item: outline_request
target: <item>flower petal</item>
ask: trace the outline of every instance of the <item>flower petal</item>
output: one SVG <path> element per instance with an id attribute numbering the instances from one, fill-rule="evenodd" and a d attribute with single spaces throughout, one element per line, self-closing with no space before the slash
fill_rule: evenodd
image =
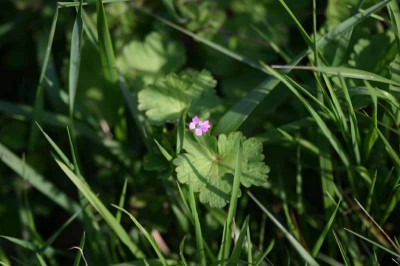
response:
<path id="1" fill-rule="evenodd" d="M 199 123 L 200 121 L 198 117 L 199 116 L 195 116 L 192 118 L 192 122 L 195 123 Z"/>
<path id="2" fill-rule="evenodd" d="M 197 128 L 195 131 L 196 136 L 200 136 L 204 133 L 203 132 L 201 128 Z"/>
<path id="3" fill-rule="evenodd" d="M 196 127 L 196 123 L 195 122 L 191 122 L 189 125 L 189 129 L 194 130 Z"/>
<path id="4" fill-rule="evenodd" d="M 211 126 L 212 125 L 210 125 L 208 120 L 205 121 L 198 124 L 203 132 L 207 132 Z"/>

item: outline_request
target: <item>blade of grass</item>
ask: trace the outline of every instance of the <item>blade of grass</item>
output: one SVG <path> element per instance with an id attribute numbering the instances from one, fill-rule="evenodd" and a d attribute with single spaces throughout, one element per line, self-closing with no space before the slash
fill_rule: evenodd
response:
<path id="1" fill-rule="evenodd" d="M 267 248 L 258 258 L 255 264 L 255 266 L 257 266 L 261 264 L 269 253 L 271 252 L 275 244 L 275 240 L 273 238 L 270 243 L 267 247 Z"/>
<path id="2" fill-rule="evenodd" d="M 315 257 L 317 256 L 322 245 L 331 228 L 334 221 L 336 217 L 336 215 L 341 203 L 341 201 L 340 199 L 336 207 L 327 223 L 324 228 L 321 234 L 318 238 L 311 252 L 311 255 Z"/>
<path id="3" fill-rule="evenodd" d="M 342 77 L 358 79 L 372 81 L 399 86 L 400 86 L 400 83 L 370 72 L 358 69 L 349 68 L 343 67 L 325 67 L 303 66 L 293 66 L 273 65 L 272 68 L 277 69 L 290 69 L 305 70 L 314 71 L 330 75 L 337 76 L 342 76 Z"/>
<path id="4" fill-rule="evenodd" d="M 162 154 L 167 160 L 167 161 L 171 161 L 173 158 L 165 149 L 155 138 L 154 140 L 157 146 Z"/>
<path id="5" fill-rule="evenodd" d="M 126 179 L 125 179 L 120 196 L 118 206 L 121 208 L 125 207 L 124 206 L 125 199 L 126 195 L 127 185 L 128 180 Z M 117 257 L 116 249 L 118 246 L 114 244 L 117 240 L 115 235 L 113 235 L 112 238 L 111 243 L 113 243 L 111 246 L 111 251 L 115 258 L 117 258 Z M 122 213 L 122 211 L 118 209 L 115 216 L 117 222 L 120 223 L 121 223 Z"/>
<path id="6" fill-rule="evenodd" d="M 384 251 L 397 258 L 400 258 L 400 254 L 398 254 L 395 252 L 374 241 L 367 238 L 349 229 L 345 228 L 343 229 L 350 233 L 367 242 Z"/>
<path id="7" fill-rule="evenodd" d="M 240 194 L 240 190 L 241 168 L 242 163 L 243 151 L 242 143 L 243 142 L 239 141 L 237 150 L 236 155 L 236 160 L 234 176 L 232 188 L 232 193 L 230 198 L 230 202 L 227 216 L 225 224 L 226 228 L 225 229 L 225 234 L 221 245 L 222 255 L 221 259 L 228 259 L 230 254 L 232 239 L 232 228 L 233 222 L 235 218 L 237 206 L 238 198 Z"/>
<path id="8" fill-rule="evenodd" d="M 142 252 L 132 241 L 127 233 L 114 217 L 95 194 L 91 190 L 89 186 L 83 180 L 78 177 L 62 162 L 55 158 L 56 162 L 63 171 L 90 203 L 99 213 L 109 226 L 124 244 L 128 247 L 132 254 L 138 258 L 142 258 L 145 256 Z"/>
<path id="9" fill-rule="evenodd" d="M 80 264 L 81 258 L 83 257 L 86 266 L 87 266 L 87 263 L 84 257 L 83 256 L 83 250 L 84 248 L 86 235 L 84 231 L 80 242 L 79 249 L 77 252 L 77 253 L 74 260 L 73 266 L 79 266 Z"/>
<path id="10" fill-rule="evenodd" d="M 38 260 L 40 265 L 43 266 L 47 266 L 47 265 L 45 261 L 42 256 L 38 253 L 36 253 L 36 256 Z"/>
<path id="11" fill-rule="evenodd" d="M 195 233 L 196 245 L 200 263 L 198 264 L 203 265 L 207 265 L 207 261 L 206 260 L 204 247 L 202 234 L 201 225 L 199 218 L 199 216 L 197 210 L 195 197 L 192 184 L 190 182 L 188 186 L 189 187 L 189 191 L 188 195 L 189 199 L 189 204 L 192 218 L 194 222 Z"/>
<path id="12" fill-rule="evenodd" d="M 341 87 L 343 91 L 348 108 L 350 116 L 350 126 L 351 142 L 353 150 L 353 151 L 357 164 L 361 164 L 361 157 L 359 147 L 361 140 L 360 141 L 360 136 L 359 129 L 356 116 L 346 83 L 343 78 L 339 76 L 341 83 Z"/>
<path id="13" fill-rule="evenodd" d="M 186 111 L 187 110 L 183 111 L 178 124 L 177 132 L 177 136 L 176 155 L 178 155 L 181 151 L 183 147 L 183 144 L 185 136 L 185 131 L 186 123 L 185 125 L 186 117 Z"/>
<path id="14" fill-rule="evenodd" d="M 333 234 L 338 246 L 341 253 L 343 259 L 346 266 L 350 266 L 351 264 L 344 248 L 340 240 L 335 232 L 336 231 L 332 231 Z"/>
<path id="15" fill-rule="evenodd" d="M 184 245 L 186 237 L 185 235 L 180 244 L 180 253 L 179 251 L 180 256 L 183 266 L 188 266 L 187 262 L 184 256 Z"/>
<path id="16" fill-rule="evenodd" d="M 166 266 L 168 264 L 167 263 L 159 247 L 152 236 L 148 233 L 146 229 L 140 224 L 134 216 L 124 209 L 116 205 L 112 204 L 113 207 L 123 212 L 129 216 L 129 217 L 143 234 L 149 242 L 153 248 L 160 260 L 162 264 L 162 265 Z"/>
<path id="17" fill-rule="evenodd" d="M 258 201 L 252 193 L 248 192 L 247 193 L 250 197 L 260 208 L 271 220 L 279 229 L 281 231 L 301 257 L 311 266 L 315 266 L 319 265 L 311 255 L 311 254 L 307 252 L 301 244 L 294 238 L 278 220 Z"/>
<path id="18" fill-rule="evenodd" d="M 82 36 L 83 21 L 82 18 L 82 6 L 83 0 L 80 0 L 80 3 L 76 17 L 73 28 L 71 40 L 71 47 L 69 67 L 69 114 L 72 118 L 74 111 L 74 105 L 77 88 L 78 82 L 79 73 L 81 56 Z"/>
<path id="19" fill-rule="evenodd" d="M 249 265 L 253 265 L 253 260 L 252 243 L 250 233 L 250 229 L 248 224 L 247 227 L 246 231 L 247 241 L 247 262 Z"/>
<path id="20" fill-rule="evenodd" d="M 107 105 L 104 107 L 106 111 L 104 114 L 108 117 L 108 122 L 113 123 L 117 116 L 118 108 L 121 102 L 119 90 L 117 89 L 118 83 L 118 73 L 116 67 L 114 52 L 109 30 L 105 11 L 104 6 L 101 0 L 97 0 L 96 3 L 97 23 L 98 39 L 99 50 L 105 82 L 106 87 L 104 91 L 105 97 L 107 100 Z"/>
<path id="21" fill-rule="evenodd" d="M 249 216 L 247 216 L 244 223 L 241 228 L 239 236 L 231 255 L 229 261 L 228 265 L 229 265 L 233 266 L 238 264 L 243 246 L 246 234 L 246 231 L 248 227 L 249 220 Z"/>

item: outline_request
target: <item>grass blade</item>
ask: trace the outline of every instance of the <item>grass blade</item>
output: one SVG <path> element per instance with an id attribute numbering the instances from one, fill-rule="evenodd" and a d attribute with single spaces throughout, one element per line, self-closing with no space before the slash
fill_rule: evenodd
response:
<path id="1" fill-rule="evenodd" d="M 56 162 L 63 171 L 90 203 L 99 213 L 109 226 L 119 238 L 129 249 L 137 258 L 142 258 L 145 256 L 142 252 L 132 241 L 127 233 L 114 217 L 99 199 L 91 190 L 87 184 L 73 173 L 64 163 L 55 158 Z"/>
<path id="2" fill-rule="evenodd" d="M 69 113 L 71 118 L 73 116 L 74 108 L 74 103 L 77 89 L 79 73 L 81 56 L 82 34 L 83 23 L 82 16 L 82 6 L 83 0 L 80 0 L 80 3 L 74 24 L 72 33 L 71 42 L 71 47 L 69 67 Z"/>
<path id="3" fill-rule="evenodd" d="M 271 252 L 275 244 L 275 240 L 273 239 L 267 247 L 267 248 L 258 258 L 256 264 L 255 262 L 255 266 L 257 266 L 261 264 L 269 253 Z"/>
<path id="4" fill-rule="evenodd" d="M 277 69 L 289 69 L 306 70 L 313 71 L 330 75 L 335 76 L 342 76 L 342 77 L 358 79 L 378 82 L 398 86 L 400 86 L 400 83 L 397 82 L 378 75 L 370 72 L 358 69 L 349 68 L 343 67 L 325 67 L 303 66 L 291 66 L 273 65 L 272 68 Z"/>
<path id="5" fill-rule="evenodd" d="M 232 240 L 232 228 L 236 213 L 238 199 L 240 192 L 240 188 L 241 170 L 243 151 L 242 142 L 240 141 L 238 145 L 236 156 L 236 163 L 234 176 L 232 188 L 232 193 L 230 198 L 230 202 L 227 216 L 225 224 L 225 232 L 221 247 L 222 253 L 222 259 L 228 259 L 230 252 Z"/>
<path id="6" fill-rule="evenodd" d="M 38 253 L 36 253 L 36 256 L 41 266 L 47 266 L 46 262 L 45 261 L 42 256 Z"/>
<path id="7" fill-rule="evenodd" d="M 195 197 L 192 184 L 190 182 L 189 184 L 189 204 L 192 218 L 194 222 L 195 234 L 197 251 L 199 256 L 200 264 L 201 265 L 207 265 L 206 260 L 204 247 L 202 234 L 201 225 L 199 218 L 199 216 L 197 210 Z"/>
<path id="8" fill-rule="evenodd" d="M 105 80 L 105 87 L 104 94 L 107 104 L 104 106 L 105 110 L 104 114 L 109 122 L 111 123 L 115 120 L 117 116 L 118 108 L 121 102 L 121 96 L 118 89 L 118 71 L 117 73 L 115 58 L 111 39 L 104 7 L 102 0 L 97 0 L 96 3 L 97 20 L 98 40 L 99 49 L 100 57 L 102 65 L 103 73 Z"/>
<path id="9" fill-rule="evenodd" d="M 400 254 L 397 253 L 372 240 L 369 239 L 351 230 L 346 228 L 344 228 L 345 230 L 354 235 L 362 239 L 367 242 L 368 242 L 376 247 L 381 249 L 390 254 L 396 258 L 400 258 Z"/>
<path id="10" fill-rule="evenodd" d="M 180 244 L 180 253 L 179 251 L 180 256 L 183 266 L 188 266 L 187 262 L 184 256 L 184 245 L 186 237 L 186 235 L 182 240 Z"/>
<path id="11" fill-rule="evenodd" d="M 341 254 L 346 266 L 350 266 L 351 264 L 344 248 L 340 240 L 335 232 L 336 231 L 332 231 L 338 246 L 341 253 Z"/>
<path id="12" fill-rule="evenodd" d="M 73 266 L 79 266 L 80 264 L 81 258 L 83 257 L 86 266 L 87 266 L 87 263 L 83 255 L 83 250 L 84 248 L 86 235 L 84 231 L 80 242 L 79 249 L 75 257 L 74 261 Z"/>
<path id="13" fill-rule="evenodd" d="M 311 254 L 314 258 L 315 257 L 317 256 L 322 245 L 334 221 L 338 210 L 340 206 L 341 201 L 340 199 L 335 209 L 327 223 L 324 228 L 321 234 L 317 240 L 311 252 Z"/>
<path id="14" fill-rule="evenodd" d="M 240 232 L 238 239 L 230 257 L 230 260 L 228 264 L 229 265 L 233 266 L 238 264 L 240 257 L 241 252 L 244 242 L 246 234 L 246 231 L 248 227 L 249 220 L 249 216 L 247 216 L 243 225 Z"/>

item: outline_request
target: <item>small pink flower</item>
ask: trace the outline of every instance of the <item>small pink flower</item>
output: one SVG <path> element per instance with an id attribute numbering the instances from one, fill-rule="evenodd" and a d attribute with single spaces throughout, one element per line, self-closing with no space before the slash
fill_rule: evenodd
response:
<path id="1" fill-rule="evenodd" d="M 191 123 L 189 125 L 189 129 L 195 131 L 196 136 L 200 136 L 204 133 L 208 131 L 211 126 L 208 120 L 202 121 L 197 117 L 199 116 L 194 116 Z"/>

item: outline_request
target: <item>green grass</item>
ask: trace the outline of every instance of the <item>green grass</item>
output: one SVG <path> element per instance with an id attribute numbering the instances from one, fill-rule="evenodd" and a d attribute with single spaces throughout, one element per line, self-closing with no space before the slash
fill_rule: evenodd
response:
<path id="1" fill-rule="evenodd" d="M 58 2 L 47 0 L 36 2 L 17 0 L 5 4 L 0 13 L 4 18 L 0 25 L 1 81 L 4 88 L 0 94 L 0 208 L 0 265 L 270 265 L 400 265 L 400 204 L 400 101 L 400 11 L 398 1 L 355 0 L 322 2 L 314 0 L 143 1 L 109 0 Z M 195 114 L 211 123 L 211 130 L 197 137 L 188 126 Z"/>

